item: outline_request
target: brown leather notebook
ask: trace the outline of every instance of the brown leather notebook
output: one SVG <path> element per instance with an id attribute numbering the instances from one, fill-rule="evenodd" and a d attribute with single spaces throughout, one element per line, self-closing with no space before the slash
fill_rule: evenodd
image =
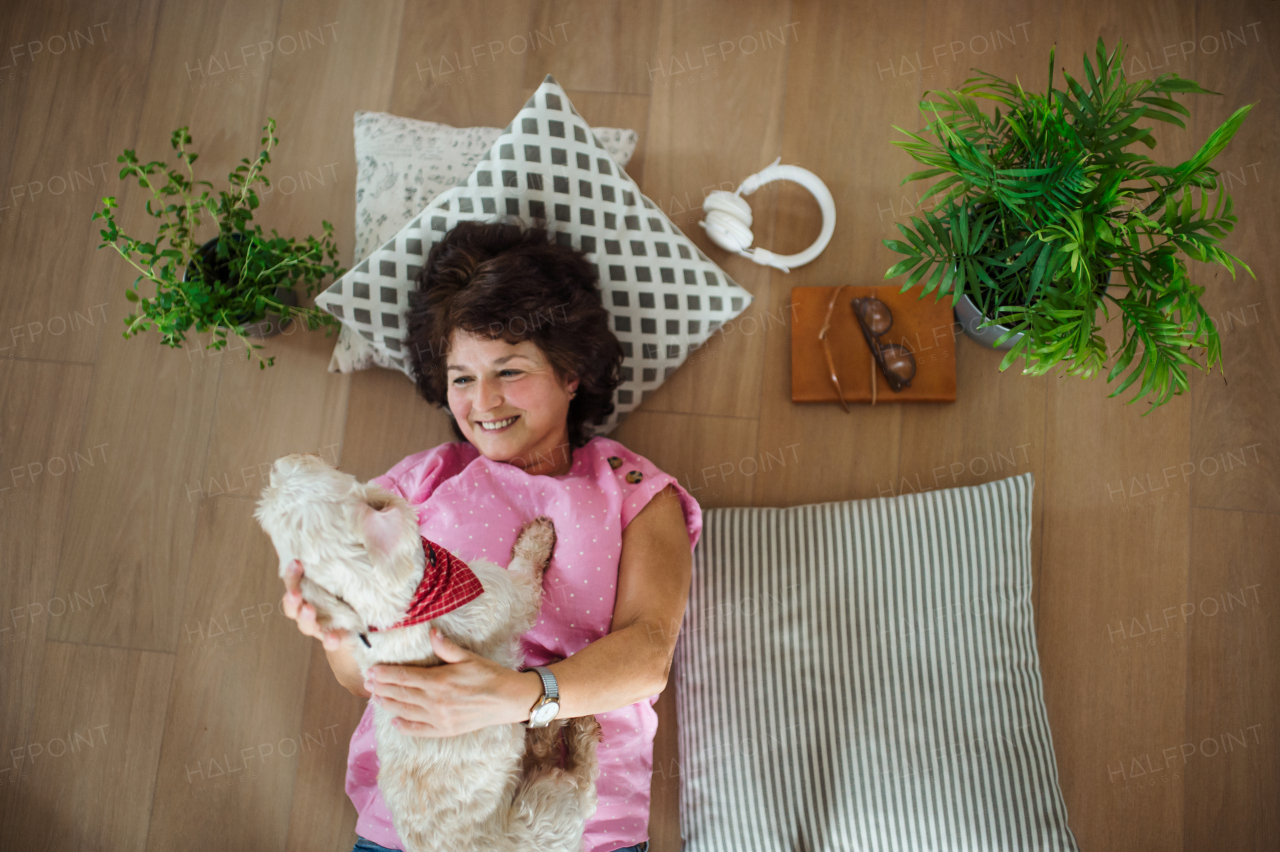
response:
<path id="1" fill-rule="evenodd" d="M 872 378 L 876 383 L 876 404 L 903 402 L 954 402 L 956 398 L 955 337 L 959 330 L 953 318 L 951 297 L 945 296 L 938 302 L 932 293 L 919 300 L 920 287 L 900 294 L 900 284 L 875 287 L 843 286 L 833 311 L 827 337 L 837 374 L 847 402 L 872 403 Z M 792 317 L 792 402 L 840 403 L 838 394 L 831 380 L 820 334 L 833 287 L 798 287 L 791 289 Z M 909 387 L 895 393 L 876 365 L 850 303 L 852 299 L 872 295 L 888 305 L 894 322 L 879 342 L 904 345 L 913 353 L 917 369 Z"/>

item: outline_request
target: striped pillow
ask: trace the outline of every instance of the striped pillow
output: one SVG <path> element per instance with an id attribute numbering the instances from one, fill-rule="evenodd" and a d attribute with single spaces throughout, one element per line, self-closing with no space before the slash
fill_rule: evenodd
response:
<path id="1" fill-rule="evenodd" d="M 707 509 L 695 563 L 689 607 L 676 652 L 680 803 L 685 852 L 740 852 L 744 850 L 1077 850 L 1063 804 L 1043 699 L 1033 621 L 1030 552 L 1032 476 L 1028 474 L 982 485 L 884 498 L 773 508 Z"/>

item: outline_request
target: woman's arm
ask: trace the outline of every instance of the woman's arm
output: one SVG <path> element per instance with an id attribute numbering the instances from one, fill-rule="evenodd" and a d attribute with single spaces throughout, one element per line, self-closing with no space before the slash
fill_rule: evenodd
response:
<path id="1" fill-rule="evenodd" d="M 556 677 L 561 697 L 558 718 L 571 718 L 615 710 L 662 692 L 666 686 L 678 633 L 687 604 L 692 572 L 692 547 L 679 496 L 670 484 L 656 494 L 623 531 L 619 575 L 611 632 L 564 660 L 547 666 Z M 522 674 L 524 691 L 517 700 L 524 701 L 520 720 L 528 720 L 530 708 L 542 694 L 541 681 L 534 672 Z"/>
<path id="2" fill-rule="evenodd" d="M 365 698 L 371 697 L 371 693 L 364 687 L 364 679 L 351 653 L 351 646 L 345 642 L 336 649 L 325 648 L 325 652 L 330 666 L 339 684 L 343 686 L 354 695 Z"/>

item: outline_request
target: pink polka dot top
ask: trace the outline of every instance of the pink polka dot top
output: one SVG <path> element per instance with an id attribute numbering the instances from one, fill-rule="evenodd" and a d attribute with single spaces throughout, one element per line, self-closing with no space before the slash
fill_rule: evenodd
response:
<path id="1" fill-rule="evenodd" d="M 521 637 L 525 667 L 565 659 L 611 631 L 624 527 L 669 483 L 680 497 L 692 545 L 695 549 L 703 526 L 700 505 L 673 477 L 612 439 L 598 435 L 572 453 L 571 471 L 561 476 L 530 475 L 512 464 L 490 460 L 468 442 L 452 442 L 409 456 L 372 481 L 402 496 L 418 509 L 421 534 L 467 562 L 482 556 L 505 567 L 521 525 L 539 515 L 548 515 L 556 525 L 557 545 L 543 580 L 544 593 L 538 623 Z M 657 718 L 656 695 L 596 717 L 602 728 L 597 810 L 585 825 L 584 852 L 606 852 L 648 840 L 650 788 Z M 402 847 L 376 782 L 378 770 L 371 704 L 351 737 L 345 788 L 358 813 L 357 834 L 390 849 Z"/>

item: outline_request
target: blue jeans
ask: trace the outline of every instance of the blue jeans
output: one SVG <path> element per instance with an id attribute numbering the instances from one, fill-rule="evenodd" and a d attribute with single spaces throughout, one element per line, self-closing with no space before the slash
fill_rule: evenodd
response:
<path id="1" fill-rule="evenodd" d="M 398 850 L 391 850 L 359 836 L 357 842 L 353 848 L 352 852 L 398 852 Z M 640 844 L 619 848 L 614 852 L 648 852 L 649 844 L 648 839 Z"/>

